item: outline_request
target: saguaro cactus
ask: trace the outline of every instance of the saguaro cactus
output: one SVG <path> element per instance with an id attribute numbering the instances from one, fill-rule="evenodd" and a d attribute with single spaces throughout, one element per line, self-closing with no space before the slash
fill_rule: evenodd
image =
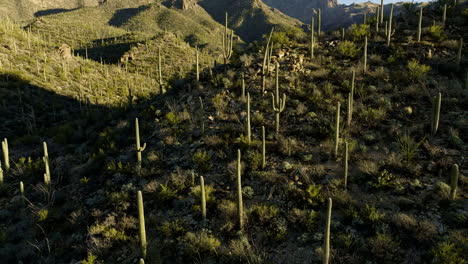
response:
<path id="1" fill-rule="evenodd" d="M 384 0 L 381 0 L 380 13 L 381 11 L 380 16 L 380 23 L 383 23 L 384 19 Z"/>
<path id="2" fill-rule="evenodd" d="M 389 20 L 388 28 L 387 39 L 387 46 L 391 45 L 390 44 L 392 33 L 392 21 L 394 5 L 392 2 L 391 6 Z"/>
<path id="3" fill-rule="evenodd" d="M 265 128 L 266 127 L 262 126 L 262 168 L 263 170 L 266 166 L 266 150 L 265 133 Z"/>
<path id="4" fill-rule="evenodd" d="M 20 181 L 19 186 L 20 193 L 22 202 L 24 205 L 25 200 L 24 189 L 24 185 L 22 181 Z"/>
<path id="5" fill-rule="evenodd" d="M 243 206 L 242 193 L 241 174 L 241 152 L 238 148 L 237 163 L 237 181 L 238 201 L 238 213 L 239 227 L 241 231 L 243 228 Z"/>
<path id="6" fill-rule="evenodd" d="M 140 242 L 140 246 L 141 254 L 143 259 L 146 258 L 147 246 L 146 237 L 145 222 L 144 209 L 142 193 L 143 192 L 139 191 L 138 190 L 137 195 L 138 214 L 139 220 L 139 224 Z"/>
<path id="7" fill-rule="evenodd" d="M 200 176 L 200 180 L 201 196 L 201 200 L 202 216 L 204 222 L 206 219 L 206 200 L 205 185 L 203 176 Z"/>
<path id="8" fill-rule="evenodd" d="M 137 169 L 141 169 L 142 159 L 142 153 L 145 149 L 146 147 L 146 143 L 143 144 L 143 147 L 140 146 L 140 142 L 139 127 L 139 122 L 137 117 L 135 120 L 135 127 L 136 143 L 137 161 Z"/>
<path id="9" fill-rule="evenodd" d="M 250 93 L 247 93 L 247 132 L 248 144 L 252 143 L 251 142 L 251 126 L 250 109 Z"/>
<path id="10" fill-rule="evenodd" d="M 348 169 L 348 162 L 349 158 L 348 149 L 348 142 L 345 142 L 345 148 L 344 163 L 344 188 L 347 189 Z"/>
<path id="11" fill-rule="evenodd" d="M 269 49 L 271 39 L 274 29 L 274 27 L 273 26 L 269 35 L 266 46 L 265 47 L 263 64 L 262 65 L 262 95 L 263 95 L 265 91 L 266 81 L 266 76 L 269 70 L 269 60 L 270 54 L 269 56 L 270 47 Z"/>
<path id="12" fill-rule="evenodd" d="M 286 99 L 286 94 L 283 93 L 282 99 L 281 97 L 280 99 L 279 86 L 279 63 L 276 63 L 276 90 L 275 94 L 272 94 L 272 106 L 275 113 L 276 134 L 277 139 L 279 137 L 280 125 L 280 113 L 284 111 L 285 107 Z"/>
<path id="13" fill-rule="evenodd" d="M 4 178 L 2 166 L 1 160 L 0 162 L 0 185 L 3 184 Z"/>
<path id="14" fill-rule="evenodd" d="M 50 169 L 49 164 L 49 158 L 47 144 L 46 142 L 43 142 L 43 149 L 44 153 L 43 160 L 45 167 L 44 179 L 44 183 L 47 185 L 49 185 L 51 181 Z"/>
<path id="15" fill-rule="evenodd" d="M 433 100 L 432 116 L 431 125 L 431 133 L 433 137 L 437 132 L 439 125 L 440 114 L 441 104 L 441 93 L 438 93 L 437 97 L 434 97 Z"/>
<path id="16" fill-rule="evenodd" d="M 199 116 L 200 114 L 200 121 L 201 131 L 203 135 L 205 131 L 204 116 L 204 109 L 203 100 L 200 96 L 199 98 L 200 108 Z"/>
<path id="17" fill-rule="evenodd" d="M 241 99 L 244 100 L 245 100 L 246 96 L 245 91 L 245 77 L 243 72 L 241 76 L 242 77 L 241 92 Z"/>
<path id="18" fill-rule="evenodd" d="M 234 36 L 233 31 L 229 32 L 228 27 L 228 14 L 226 11 L 225 16 L 225 28 L 223 36 L 223 41 L 222 39 L 223 45 L 223 53 L 224 63 L 226 66 L 228 61 L 232 55 L 233 37 Z"/>
<path id="19" fill-rule="evenodd" d="M 337 109 L 335 117 L 335 144 L 334 155 L 336 158 L 338 154 L 339 138 L 340 114 L 340 102 L 337 102 Z"/>
<path id="20" fill-rule="evenodd" d="M 199 51 L 197 46 L 196 49 L 196 81 L 198 82 L 200 78 L 198 77 L 200 77 L 199 62 Z"/>
<path id="21" fill-rule="evenodd" d="M 459 43 L 457 55 L 457 70 L 461 69 L 460 68 L 462 55 L 463 43 L 463 38 L 460 38 Z"/>
<path id="22" fill-rule="evenodd" d="M 379 31 L 380 15 L 380 6 L 377 6 L 376 13 L 376 15 L 375 30 L 377 34 Z"/>
<path id="23" fill-rule="evenodd" d="M 310 51 L 311 59 L 315 58 L 314 57 L 314 46 L 315 42 L 314 35 L 315 31 L 314 27 L 315 27 L 314 23 L 315 19 L 316 18 L 312 17 L 311 22 L 311 36 Z"/>
<path id="24" fill-rule="evenodd" d="M 317 20 L 318 24 L 318 35 L 320 38 L 321 34 L 321 22 L 322 24 L 321 13 L 322 13 L 320 7 L 318 10 L 318 22 Z"/>
<path id="25" fill-rule="evenodd" d="M 456 196 L 456 193 L 458 185 L 458 181 L 459 169 L 457 164 L 453 164 L 451 169 L 451 173 L 450 192 L 450 198 L 451 200 L 455 200 Z"/>
<path id="26" fill-rule="evenodd" d="M 421 40 L 422 24 L 423 8 L 424 7 L 420 7 L 419 18 L 418 28 L 418 32 L 417 41 L 420 42 Z"/>
<path id="27" fill-rule="evenodd" d="M 5 171 L 8 171 L 10 167 L 9 158 L 9 151 L 8 142 L 7 138 L 4 138 L 3 142 L 2 140 L 2 148 L 3 156 L 5 167 Z"/>
<path id="28" fill-rule="evenodd" d="M 352 71 L 352 76 L 351 89 L 348 98 L 348 108 L 347 123 L 347 127 L 349 128 L 351 124 L 352 118 L 352 114 L 354 109 L 353 106 L 354 99 L 355 81 L 355 70 Z"/>
<path id="29" fill-rule="evenodd" d="M 160 92 L 160 94 L 164 93 L 163 85 L 162 68 L 161 51 L 160 47 L 158 47 L 158 80 Z"/>
<path id="30" fill-rule="evenodd" d="M 139 264 L 145 264 L 144 260 L 141 258 L 139 260 Z"/>
<path id="31" fill-rule="evenodd" d="M 331 221 L 332 203 L 332 199 L 328 198 L 327 214 L 324 238 L 323 251 L 323 264 L 327 264 L 329 263 L 330 253 L 330 233 Z"/>
<path id="32" fill-rule="evenodd" d="M 444 4 L 442 19 L 442 23 L 445 28 L 446 18 L 447 8 L 447 4 Z"/>
<path id="33" fill-rule="evenodd" d="M 365 39 L 364 50 L 364 55 L 363 70 L 365 73 L 367 70 L 367 58 L 368 44 L 368 40 L 366 35 Z"/>

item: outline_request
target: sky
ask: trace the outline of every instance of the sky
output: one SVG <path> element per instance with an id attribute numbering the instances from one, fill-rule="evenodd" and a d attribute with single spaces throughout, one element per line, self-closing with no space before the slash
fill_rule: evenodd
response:
<path id="1" fill-rule="evenodd" d="M 369 0 L 338 0 L 339 5 L 340 4 L 344 4 L 348 5 L 354 3 L 359 3 L 366 2 Z M 384 0 L 384 4 L 400 2 L 402 2 L 405 0 Z M 374 1 L 369 1 L 375 3 L 380 4 L 380 0 L 377 1 L 373 0 Z M 415 3 L 418 2 L 424 2 L 420 0 L 418 1 L 414 1 Z M 412 1 L 408 1 L 406 2 L 410 2 Z"/>

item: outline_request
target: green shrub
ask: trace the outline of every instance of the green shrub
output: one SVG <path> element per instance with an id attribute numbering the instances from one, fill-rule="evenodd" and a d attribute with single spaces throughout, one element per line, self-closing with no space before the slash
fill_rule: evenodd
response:
<path id="1" fill-rule="evenodd" d="M 48 217 L 49 211 L 46 209 L 40 209 L 37 213 L 38 221 L 40 222 L 45 221 Z"/>
<path id="2" fill-rule="evenodd" d="M 321 189 L 322 187 L 320 185 L 310 184 L 305 191 L 305 199 L 307 202 L 308 203 L 313 206 L 316 206 L 324 202 L 324 199 L 322 195 L 321 194 Z"/>
<path id="3" fill-rule="evenodd" d="M 433 39 L 434 39 L 438 41 L 444 40 L 446 37 L 445 33 L 444 32 L 443 26 L 439 25 L 434 25 L 429 28 L 429 33 Z"/>
<path id="4" fill-rule="evenodd" d="M 431 252 L 433 256 L 433 262 L 431 263 L 438 264 L 461 264 L 465 263 L 465 261 L 460 255 L 457 249 L 453 243 L 447 242 L 440 242 L 436 247 L 431 250 Z"/>
<path id="5" fill-rule="evenodd" d="M 220 247 L 221 243 L 218 239 L 211 234 L 207 233 L 207 231 L 203 230 L 196 233 L 189 232 L 184 236 L 183 240 L 185 248 L 185 251 L 188 256 L 195 256 L 201 254 L 215 254 L 217 249 Z"/>
<path id="6" fill-rule="evenodd" d="M 364 41 L 365 37 L 370 35 L 370 25 L 368 24 L 353 24 L 349 30 L 349 35 L 353 41 Z"/>
<path id="7" fill-rule="evenodd" d="M 211 158 L 206 151 L 202 150 L 198 150 L 193 156 L 193 161 L 195 164 L 195 166 L 199 171 L 204 172 L 210 170 L 211 166 L 210 162 L 209 164 Z"/>
<path id="8" fill-rule="evenodd" d="M 407 68 L 408 69 L 407 73 L 407 77 L 408 81 L 413 82 L 418 82 L 422 80 L 425 76 L 431 69 L 431 67 L 427 65 L 421 64 L 415 59 L 410 59 L 412 60 L 408 61 Z"/>
<path id="9" fill-rule="evenodd" d="M 256 170 L 260 168 L 262 163 L 262 154 L 258 151 L 248 151 L 246 155 L 246 160 L 248 163 L 252 170 Z"/>
<path id="10" fill-rule="evenodd" d="M 185 223 L 183 219 L 177 218 L 179 219 L 177 219 L 173 221 L 165 221 L 157 228 L 159 232 L 163 234 L 166 238 L 173 238 L 178 237 L 184 234 L 185 234 L 186 230 L 185 227 Z"/>
<path id="11" fill-rule="evenodd" d="M 165 117 L 166 117 L 167 122 L 171 125 L 173 126 L 178 124 L 182 121 L 181 120 L 174 112 L 168 112 Z"/>
<path id="12" fill-rule="evenodd" d="M 94 264 L 101 263 L 97 261 L 97 255 L 96 257 L 93 253 L 89 252 L 87 254 L 87 258 L 84 260 L 80 261 L 80 264 Z"/>
<path id="13" fill-rule="evenodd" d="M 277 46 L 279 46 L 290 43 L 290 39 L 289 38 L 285 32 L 273 32 L 272 36 L 271 37 L 271 43 L 273 43 Z"/>
<path id="14" fill-rule="evenodd" d="M 259 205 L 254 205 L 251 210 L 252 217 L 262 223 L 266 223 L 270 221 L 274 218 L 278 216 L 279 212 L 279 210 L 276 206 L 272 205 L 266 205 L 263 204 Z"/>
<path id="15" fill-rule="evenodd" d="M 397 142 L 400 153 L 402 156 L 404 161 L 408 163 L 412 161 L 416 154 L 417 154 L 419 146 L 421 145 L 425 138 L 424 136 L 419 142 L 417 142 L 406 133 L 397 136 Z"/>
<path id="16" fill-rule="evenodd" d="M 350 58 L 355 58 L 358 52 L 358 49 L 354 43 L 350 41 L 344 41 L 340 43 L 339 44 L 337 47 L 337 52 L 343 57 Z"/>
<path id="17" fill-rule="evenodd" d="M 213 193 L 215 190 L 216 189 L 212 186 L 214 185 L 206 185 L 205 183 L 205 193 L 206 201 L 207 205 L 214 203 L 215 199 Z M 199 185 L 197 185 L 192 188 L 192 193 L 197 201 L 198 206 L 201 202 L 201 186 Z"/>

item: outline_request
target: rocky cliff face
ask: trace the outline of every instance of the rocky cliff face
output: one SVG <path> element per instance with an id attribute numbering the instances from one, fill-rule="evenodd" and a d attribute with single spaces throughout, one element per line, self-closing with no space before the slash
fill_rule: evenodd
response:
<path id="1" fill-rule="evenodd" d="M 186 10 L 194 8 L 196 6 L 197 2 L 196 0 L 169 0 L 168 2 L 168 6 L 180 9 Z"/>
<path id="2" fill-rule="evenodd" d="M 315 9 L 321 8 L 323 10 L 336 7 L 338 4 L 337 0 L 264 0 L 265 3 L 270 6 L 279 10 L 287 15 L 298 19 L 305 23 L 309 23 L 312 15 Z"/>

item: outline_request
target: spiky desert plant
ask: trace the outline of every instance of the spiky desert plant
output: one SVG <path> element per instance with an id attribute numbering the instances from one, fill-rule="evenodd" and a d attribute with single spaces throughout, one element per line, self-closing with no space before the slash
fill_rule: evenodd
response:
<path id="1" fill-rule="evenodd" d="M 419 15 L 418 32 L 417 41 L 420 42 L 421 40 L 422 24 L 423 11 L 423 7 L 421 5 Z"/>
<path id="2" fill-rule="evenodd" d="M 142 161 L 142 153 L 145 149 L 146 147 L 146 143 L 143 144 L 143 147 L 141 147 L 140 142 L 139 123 L 138 118 L 136 118 L 135 121 L 135 127 L 136 143 L 137 161 L 137 168 L 138 170 L 141 169 Z"/>
<path id="3" fill-rule="evenodd" d="M 446 19 L 447 9 L 447 4 L 444 4 L 442 18 L 442 24 L 445 28 Z"/>
<path id="4" fill-rule="evenodd" d="M 339 138 L 340 120 L 340 102 L 337 102 L 337 108 L 335 118 L 335 144 L 334 155 L 336 158 L 338 154 Z"/>
<path id="5" fill-rule="evenodd" d="M 345 150 L 344 161 L 344 188 L 347 189 L 348 169 L 348 162 L 349 158 L 348 147 L 348 142 L 345 142 Z"/>
<path id="6" fill-rule="evenodd" d="M 388 28 L 387 39 L 387 46 L 391 45 L 390 44 L 392 33 L 392 21 L 394 5 L 392 2 L 391 6 L 389 20 Z"/>
<path id="7" fill-rule="evenodd" d="M 199 113 L 200 117 L 200 121 L 201 131 L 203 135 L 205 132 L 204 115 L 204 109 L 203 100 L 200 96 L 199 99 L 200 109 Z"/>
<path id="8" fill-rule="evenodd" d="M 324 238 L 324 242 L 322 251 L 323 255 L 323 264 L 327 264 L 329 263 L 330 253 L 330 233 L 331 221 L 332 203 L 332 199 L 328 198 L 327 210 L 326 221 Z"/>
<path id="9" fill-rule="evenodd" d="M 228 26 L 228 14 L 226 11 L 225 16 L 225 28 L 223 36 L 223 41 L 222 39 L 223 45 L 223 52 L 224 64 L 227 65 L 228 60 L 231 58 L 232 54 L 233 40 L 234 34 L 232 30 L 229 33 Z"/>
<path id="10" fill-rule="evenodd" d="M 4 138 L 3 142 L 2 140 L 2 150 L 3 156 L 5 167 L 5 171 L 8 171 L 10 167 L 9 156 L 9 149 L 8 142 L 7 138 Z"/>
<path id="11" fill-rule="evenodd" d="M 275 81 L 276 90 L 275 94 L 272 94 L 272 107 L 275 113 L 275 117 L 276 135 L 277 139 L 279 137 L 280 125 L 280 113 L 284 111 L 285 107 L 286 99 L 286 94 L 283 93 L 282 99 L 280 96 L 279 89 L 279 63 L 276 63 L 276 83 Z"/>
<path id="12" fill-rule="evenodd" d="M 204 222 L 206 219 L 206 200 L 205 185 L 203 176 L 200 176 L 200 180 L 201 196 L 201 200 L 202 216 Z"/>
<path id="13" fill-rule="evenodd" d="M 460 68 L 462 56 L 463 44 L 463 38 L 460 38 L 458 47 L 457 58 L 457 70 L 461 69 Z"/>
<path id="14" fill-rule="evenodd" d="M 266 79 L 267 71 L 269 71 L 269 63 L 270 57 L 269 53 L 270 49 L 270 43 L 271 39 L 274 29 L 274 27 L 273 27 L 270 32 L 267 42 L 266 46 L 265 47 L 263 64 L 262 65 L 262 95 L 264 94 L 265 90 L 266 83 Z"/>
<path id="15" fill-rule="evenodd" d="M 458 184 L 459 168 L 457 164 L 453 164 L 451 168 L 451 176 L 450 174 L 451 179 L 450 186 L 450 198 L 451 200 L 455 200 L 456 196 L 456 192 L 457 190 Z"/>
<path id="16" fill-rule="evenodd" d="M 265 139 L 266 141 L 265 136 L 265 128 L 266 127 L 262 126 L 262 168 L 263 170 L 266 166 L 266 144 Z"/>
<path id="17" fill-rule="evenodd" d="M 315 28 L 314 22 L 315 24 L 315 19 L 316 18 L 312 17 L 311 22 L 311 36 L 310 51 L 311 59 L 315 58 L 314 57 L 314 46 L 315 42 L 314 35 L 315 31 L 314 26 Z"/>
<path id="18" fill-rule="evenodd" d="M 241 231 L 243 228 L 243 206 L 242 193 L 241 174 L 241 152 L 238 148 L 237 155 L 237 181 L 238 201 L 238 213 L 239 227 Z"/>
<path id="19" fill-rule="evenodd" d="M 321 29 L 322 17 L 322 13 L 320 7 L 318 10 L 318 34 L 319 38 L 321 35 Z"/>
<path id="20" fill-rule="evenodd" d="M 44 179 L 44 183 L 47 185 L 49 185 L 51 181 L 50 169 L 49 164 L 49 158 L 47 144 L 46 142 L 43 142 L 43 149 L 44 153 L 43 160 L 45 167 Z"/>
<path id="21" fill-rule="evenodd" d="M 199 62 L 199 54 L 198 45 L 196 48 L 196 81 L 198 82 L 200 78 Z"/>
<path id="22" fill-rule="evenodd" d="M 140 245 L 141 255 L 143 259 L 146 258 L 147 247 L 146 236 L 145 224 L 144 207 L 142 193 L 141 191 L 138 191 L 137 194 L 138 215 L 139 221 L 139 227 Z"/>
<path id="23" fill-rule="evenodd" d="M 367 58 L 368 44 L 368 40 L 366 35 L 365 39 L 364 50 L 364 56 L 363 71 L 366 72 L 367 70 Z"/>
<path id="24" fill-rule="evenodd" d="M 247 93 L 247 129 L 247 135 L 248 143 L 250 146 L 251 142 L 251 126 L 250 109 L 250 93 Z"/>
<path id="25" fill-rule="evenodd" d="M 384 0 L 381 0 L 380 11 L 380 23 L 383 23 L 384 19 Z"/>
<path id="26" fill-rule="evenodd" d="M 438 93 L 437 97 L 434 97 L 433 100 L 432 114 L 431 125 L 431 135 L 434 136 L 437 132 L 439 125 L 440 114 L 441 104 L 441 93 Z"/>

